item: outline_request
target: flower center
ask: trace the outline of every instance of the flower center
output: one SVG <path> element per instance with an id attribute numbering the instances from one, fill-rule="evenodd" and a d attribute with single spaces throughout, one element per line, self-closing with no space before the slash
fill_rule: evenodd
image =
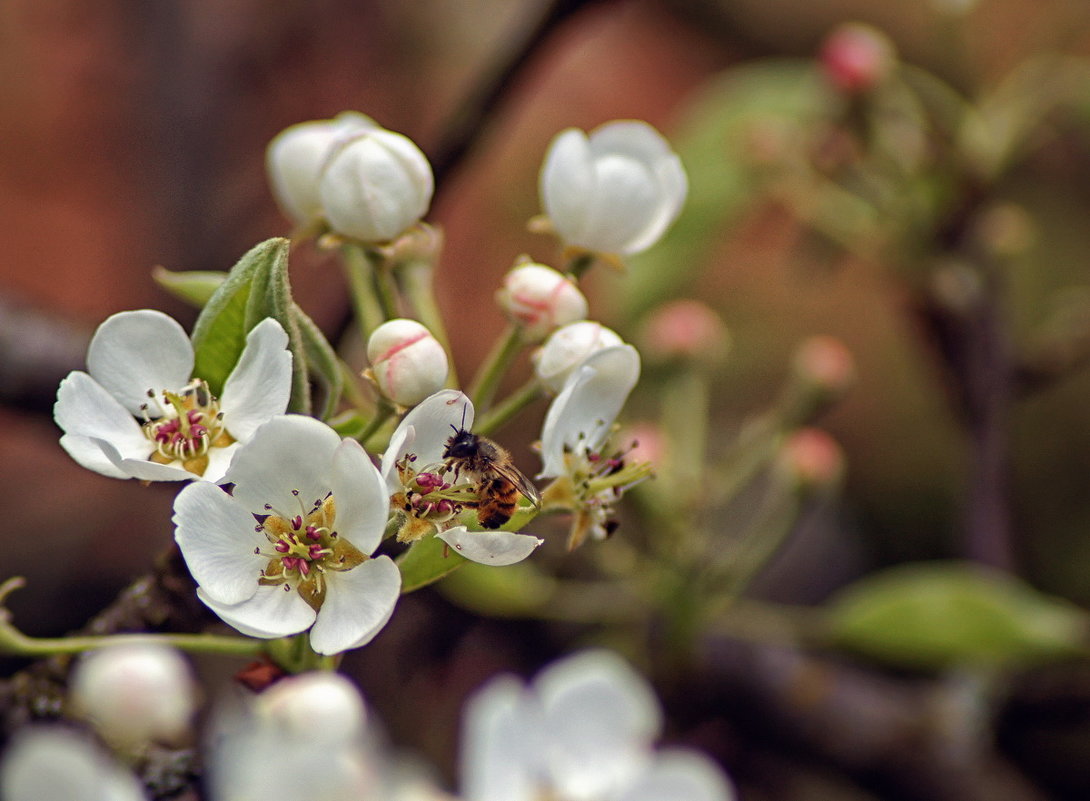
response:
<path id="1" fill-rule="evenodd" d="M 142 431 L 155 448 L 150 460 L 164 464 L 181 461 L 183 468 L 202 476 L 208 464 L 208 451 L 213 447 L 224 447 L 234 441 L 225 428 L 218 400 L 210 394 L 206 381 L 195 379 L 178 393 L 163 390 L 161 404 L 165 414 L 155 419 L 150 418 L 147 404 L 143 408 L 145 419 Z M 147 396 L 155 397 L 150 389 Z"/>
<path id="2" fill-rule="evenodd" d="M 437 525 L 451 520 L 463 511 L 466 505 L 476 503 L 476 482 L 459 481 L 456 474 L 451 482 L 451 469 L 445 464 L 428 465 L 417 471 L 413 465 L 417 457 L 413 454 L 407 454 L 397 465 L 403 490 L 392 497 L 394 511 L 403 513 L 406 517 L 396 538 L 401 542 L 411 542 L 435 531 Z"/>
<path id="3" fill-rule="evenodd" d="M 299 512 L 293 515 L 285 514 L 268 504 L 264 507 L 270 512 L 255 529 L 266 535 L 272 550 L 255 549 L 255 553 L 269 558 L 257 583 L 266 586 L 283 586 L 286 591 L 296 590 L 315 611 L 321 607 L 327 588 L 326 572 L 350 570 L 369 558 L 349 542 L 340 537 L 334 528 L 336 509 L 332 494 L 315 501 L 308 509 L 301 500 L 298 489 L 291 492 L 299 503 Z"/>

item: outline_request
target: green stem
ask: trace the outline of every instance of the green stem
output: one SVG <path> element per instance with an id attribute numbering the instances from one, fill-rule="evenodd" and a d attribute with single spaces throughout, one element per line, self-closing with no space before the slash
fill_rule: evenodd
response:
<path id="1" fill-rule="evenodd" d="M 507 372 L 522 348 L 523 344 L 519 327 L 512 324 L 506 330 L 502 336 L 494 345 L 492 350 L 486 358 L 472 384 L 469 394 L 476 410 L 480 413 L 488 408 L 502 379 Z"/>
<path id="2" fill-rule="evenodd" d="M 526 407 L 544 395 L 544 391 L 536 378 L 530 380 L 500 403 L 491 409 L 475 423 L 474 428 L 476 432 L 487 436 L 494 432 Z"/>
<path id="3" fill-rule="evenodd" d="M 398 296 L 398 289 L 392 272 L 392 268 L 386 256 L 379 250 L 372 248 L 366 250 L 371 266 L 377 300 L 382 310 L 386 320 L 401 317 Z"/>
<path id="4" fill-rule="evenodd" d="M 357 323 L 362 338 L 365 344 L 375 328 L 387 319 L 379 302 L 375 288 L 374 271 L 372 261 L 368 251 L 354 243 L 345 243 L 341 248 L 342 261 Z"/>
<path id="5" fill-rule="evenodd" d="M 459 384 L 449 338 L 442 315 L 435 297 L 433 277 L 433 263 L 423 260 L 404 263 L 399 269 L 402 289 L 419 321 L 425 325 L 446 351 L 449 365 L 449 370 L 446 386 L 450 388 L 457 388 Z"/>
<path id="6" fill-rule="evenodd" d="M 370 421 L 357 438 L 360 443 L 367 447 L 369 441 L 379 430 L 396 412 L 395 408 L 388 402 L 384 399 L 380 399 L 379 405 Z"/>

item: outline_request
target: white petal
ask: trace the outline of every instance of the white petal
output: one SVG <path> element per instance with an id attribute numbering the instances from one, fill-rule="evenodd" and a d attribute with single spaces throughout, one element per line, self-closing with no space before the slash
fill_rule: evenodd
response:
<path id="1" fill-rule="evenodd" d="M 225 604 L 235 604 L 253 596 L 258 586 L 257 579 L 269 560 L 254 553 L 254 548 L 268 548 L 268 538 L 255 530 L 257 523 L 250 513 L 216 484 L 199 480 L 184 488 L 175 499 L 174 510 L 175 537 L 192 576 L 208 595 Z"/>
<path id="2" fill-rule="evenodd" d="M 202 477 L 208 481 L 221 483 L 229 467 L 234 455 L 240 446 L 239 442 L 235 442 L 223 447 L 211 447 L 208 452 L 208 463 Z"/>
<path id="3" fill-rule="evenodd" d="M 292 354 L 287 349 L 288 337 L 278 321 L 267 317 L 250 331 L 239 361 L 225 383 L 221 400 L 221 408 L 228 431 L 237 441 L 246 442 L 259 425 L 273 416 L 285 413 L 290 396 L 292 376 Z"/>
<path id="4" fill-rule="evenodd" d="M 630 788 L 621 795 L 617 801 L 734 801 L 736 794 L 724 771 L 709 758 L 697 752 L 684 749 L 667 749 L 657 753 L 654 760 L 645 773 L 638 777 Z"/>
<path id="5" fill-rule="evenodd" d="M 401 577 L 396 565 L 388 556 L 379 556 L 347 571 L 327 573 L 329 585 L 323 604 L 310 634 L 311 647 L 320 654 L 334 654 L 364 645 L 370 641 L 390 619 L 400 593 Z"/>
<path id="6" fill-rule="evenodd" d="M 122 458 L 110 444 L 103 440 L 96 441 L 109 458 L 114 462 L 115 466 L 126 473 L 130 477 L 145 481 L 179 481 L 192 479 L 201 477 L 183 468 L 178 460 L 167 464 L 162 464 L 145 459 Z"/>
<path id="7" fill-rule="evenodd" d="M 579 242 L 585 233 L 590 204 L 593 198 L 595 174 L 589 143 L 584 132 L 574 128 L 563 131 L 554 138 L 546 154 L 539 181 L 539 187 L 542 206 L 558 234 L 567 242 Z"/>
<path id="8" fill-rule="evenodd" d="M 554 477 L 565 473 L 564 456 L 565 449 L 595 451 L 601 446 L 639 376 L 640 360 L 638 352 L 630 344 L 606 348 L 588 357 L 580 368 L 569 376 L 560 394 L 554 399 L 547 412 L 542 431 L 542 450 L 543 468 L 538 477 Z"/>
<path id="9" fill-rule="evenodd" d="M 466 801 L 533 801 L 538 797 L 540 773 L 539 764 L 545 749 L 539 711 L 520 680 L 510 676 L 501 676 L 491 680 L 467 702 L 463 713 L 462 750 L 460 758 L 462 792 Z"/>
<path id="10" fill-rule="evenodd" d="M 291 516 L 301 511 L 301 504 L 308 511 L 315 502 L 323 499 L 330 489 L 333 454 L 342 440 L 333 429 L 313 418 L 300 415 L 276 416 L 259 427 L 250 440 L 238 449 L 224 480 L 235 484 L 233 496 L 245 509 L 260 514 L 269 512 L 264 506 L 269 503 L 283 514 Z"/>
<path id="11" fill-rule="evenodd" d="M 412 448 L 415 441 L 415 429 L 411 424 L 407 425 L 403 419 L 395 430 L 391 437 L 386 450 L 382 456 L 380 470 L 387 487 L 388 494 L 392 495 L 402 489 L 400 477 L 396 465 L 406 454 L 412 452 Z"/>
<path id="12" fill-rule="evenodd" d="M 602 252 L 625 253 L 628 242 L 643 235 L 658 213 L 659 197 L 656 175 L 646 166 L 624 156 L 610 155 L 595 161 L 596 186 L 588 213 L 583 238 L 574 243 Z"/>
<path id="13" fill-rule="evenodd" d="M 60 445 L 78 464 L 93 471 L 112 478 L 128 479 L 132 477 L 123 470 L 117 467 L 106 455 L 100 445 L 101 440 L 72 435 L 65 435 L 60 438 Z"/>
<path id="14" fill-rule="evenodd" d="M 139 414 L 142 405 L 151 403 L 151 409 L 158 410 L 158 405 L 147 397 L 148 389 L 160 394 L 162 390 L 179 391 L 189 382 L 193 370 L 194 354 L 190 340 L 179 323 L 167 315 L 157 311 L 146 309 L 115 314 L 99 326 L 89 346 L 87 364 L 90 375 L 133 414 Z"/>
<path id="15" fill-rule="evenodd" d="M 356 440 L 344 439 L 334 453 L 330 487 L 335 500 L 336 515 L 335 526 L 338 534 L 369 556 L 380 545 L 389 513 L 390 502 L 385 483 L 363 447 Z"/>
<path id="16" fill-rule="evenodd" d="M 398 426 L 398 430 L 412 426 L 415 432 L 415 438 L 411 444 L 413 453 L 417 456 L 416 469 L 441 461 L 446 444 L 457 428 L 471 429 L 474 421 L 474 408 L 468 397 L 460 391 L 448 389 L 439 391 L 425 399 L 410 411 Z M 397 461 L 405 452 L 396 455 L 393 461 Z"/>
<path id="17" fill-rule="evenodd" d="M 653 126 L 642 120 L 618 120 L 603 125 L 591 132 L 589 136 L 589 144 L 592 154 L 596 157 L 607 154 L 623 155 L 651 166 L 673 155 L 670 145 L 667 141 Z"/>
<path id="18" fill-rule="evenodd" d="M 494 566 L 503 566 L 517 563 L 527 557 L 544 541 L 535 537 L 507 531 L 470 531 L 464 526 L 457 526 L 435 535 L 451 546 L 460 555 L 474 562 Z"/>
<path id="19" fill-rule="evenodd" d="M 89 740 L 66 728 L 38 726 L 26 729 L 13 737 L 0 768 L 0 796 L 7 801 L 141 801 L 146 798 L 142 787 L 135 777 Z"/>
<path id="20" fill-rule="evenodd" d="M 651 755 L 650 747 L 662 729 L 662 713 L 654 693 L 644 678 L 612 652 L 602 650 L 585 652 L 551 665 L 536 678 L 534 686 L 545 710 L 546 724 L 552 749 L 550 759 L 554 779 L 573 797 L 586 797 L 613 793 L 644 771 Z"/>
<path id="21" fill-rule="evenodd" d="M 224 621 L 245 635 L 267 639 L 288 636 L 303 631 L 314 622 L 315 612 L 295 590 L 285 589 L 286 585 L 274 586 L 260 586 L 251 598 L 236 604 L 225 604 L 215 600 L 202 588 L 197 589 L 198 597 Z"/>
<path id="22" fill-rule="evenodd" d="M 54 410 L 55 422 L 68 434 L 77 437 L 108 440 L 126 458 L 146 458 L 153 450 L 141 427 L 130 412 L 88 374 L 80 371 L 73 371 L 60 384 Z M 91 451 L 82 443 L 75 446 L 82 453 L 87 454 Z M 84 462 L 70 450 L 75 459 L 91 469 L 98 469 Z M 101 460 L 93 459 L 99 465 Z"/>

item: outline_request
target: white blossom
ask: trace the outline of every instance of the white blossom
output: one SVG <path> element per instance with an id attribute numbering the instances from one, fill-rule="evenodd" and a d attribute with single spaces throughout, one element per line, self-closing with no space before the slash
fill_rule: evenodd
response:
<path id="1" fill-rule="evenodd" d="M 687 194 L 687 178 L 680 160 L 663 137 L 650 125 L 642 121 L 627 120 L 608 123 L 587 134 L 577 129 L 567 129 L 556 136 L 549 147 L 540 175 L 540 192 L 542 204 L 555 232 L 568 245 L 599 253 L 629 255 L 641 252 L 654 244 L 678 216 Z"/>
<path id="2" fill-rule="evenodd" d="M 318 189 L 322 211 L 330 226 L 335 232 L 367 242 L 384 242 L 394 239 L 420 220 L 427 213 L 434 187 L 432 171 L 426 157 L 409 138 L 401 134 L 376 127 L 362 131 L 334 150 L 322 171 Z"/>
<path id="3" fill-rule="evenodd" d="M 620 658 L 608 651 L 587 651 L 558 662 L 542 671 L 528 687 L 510 675 L 491 680 L 466 706 L 461 755 L 462 790 L 465 801 L 536 801 L 544 797 L 555 801 L 731 801 L 735 794 L 724 772 L 707 757 L 695 751 L 678 748 L 655 750 L 654 743 L 662 731 L 662 712 L 649 684 Z"/>
<path id="4" fill-rule="evenodd" d="M 382 393 L 396 404 L 407 407 L 418 403 L 441 388 L 445 382 L 449 371 L 448 359 L 444 348 L 425 326 L 415 320 L 399 318 L 387 321 L 376 328 L 368 339 L 367 354 L 371 363 L 370 374 Z"/>
<path id="5" fill-rule="evenodd" d="M 384 482 L 363 448 L 352 439 L 343 440 L 329 427 L 313 418 L 290 415 L 270 419 L 237 453 L 224 479 L 234 485 L 230 495 L 214 484 L 199 481 L 185 488 L 174 502 L 176 539 L 197 584 L 199 597 L 226 622 L 248 636 L 276 639 L 310 629 L 310 646 L 318 653 L 333 654 L 368 643 L 389 620 L 400 591 L 400 573 L 388 556 L 369 557 L 382 541 L 389 508 Z"/>
<path id="6" fill-rule="evenodd" d="M 622 345 L 623 341 L 618 334 L 597 322 L 584 320 L 568 324 L 554 331 L 532 357 L 535 373 L 541 382 L 552 392 L 559 392 L 573 371 L 591 355 L 605 348 Z"/>
<path id="7" fill-rule="evenodd" d="M 448 389 L 434 393 L 411 410 L 395 429 L 382 460 L 381 469 L 394 510 L 404 513 L 406 519 L 400 539 L 408 541 L 430 534 L 440 537 L 458 553 L 471 561 L 497 566 L 508 565 L 525 558 L 543 542 L 536 537 L 508 531 L 478 531 L 455 523 L 464 501 L 475 493 L 475 478 L 464 474 L 457 477 L 450 476 L 445 455 L 448 441 L 460 429 L 472 430 L 475 409 L 468 397 L 459 391 Z"/>
<path id="8" fill-rule="evenodd" d="M 175 481 L 202 477 L 213 482 L 221 479 L 238 445 L 247 441 L 261 423 L 285 411 L 290 397 L 292 361 L 287 335 L 276 320 L 267 318 L 250 331 L 238 363 L 226 381 L 220 398 L 213 397 L 200 377 L 192 376 L 194 353 L 191 341 L 177 322 L 161 312 L 146 309 L 115 314 L 100 325 L 90 343 L 86 371 L 73 371 L 61 382 L 53 412 L 57 424 L 65 433 L 59 442 L 78 463 L 105 476 L 153 481 Z"/>
<path id="9" fill-rule="evenodd" d="M 380 128 L 372 119 L 356 112 L 343 112 L 333 119 L 310 121 L 290 126 L 275 137 L 266 150 L 266 170 L 274 196 L 285 215 L 298 225 L 306 224 L 324 217 L 318 188 L 321 175 L 333 152 L 355 135 Z"/>

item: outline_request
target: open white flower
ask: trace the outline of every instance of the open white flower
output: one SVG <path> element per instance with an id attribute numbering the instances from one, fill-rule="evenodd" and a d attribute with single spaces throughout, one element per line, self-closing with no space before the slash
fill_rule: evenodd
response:
<path id="1" fill-rule="evenodd" d="M 384 482 L 363 448 L 353 440 L 343 440 L 329 427 L 313 418 L 290 415 L 276 417 L 263 425 L 237 453 L 224 479 L 234 484 L 231 495 L 209 482 L 196 482 L 183 489 L 174 503 L 175 537 L 198 587 L 198 596 L 227 623 L 251 637 L 278 638 L 310 629 L 310 646 L 320 654 L 333 654 L 367 644 L 389 620 L 400 591 L 400 572 L 388 556 L 370 557 L 382 540 L 390 504 Z"/>
<path id="2" fill-rule="evenodd" d="M 678 216 L 687 194 L 687 178 L 680 160 L 663 137 L 645 121 L 626 120 L 608 123 L 587 134 L 577 129 L 567 129 L 556 136 L 549 147 L 540 176 L 541 201 L 555 231 L 568 245 L 600 253 L 626 255 L 636 254 L 652 246 Z"/>
<path id="3" fill-rule="evenodd" d="M 239 443 L 247 441 L 259 425 L 285 410 L 290 397 L 292 361 L 287 335 L 277 321 L 267 318 L 252 329 L 236 367 L 225 382 L 221 399 L 214 398 L 201 378 L 192 376 L 194 353 L 191 341 L 177 321 L 160 312 L 146 309 L 115 314 L 100 325 L 90 343 L 86 371 L 73 371 L 61 382 L 53 412 L 57 424 L 65 433 L 59 443 L 81 465 L 107 476 L 155 481 L 175 481 L 201 477 L 214 482 L 222 478 Z"/>
<path id="4" fill-rule="evenodd" d="M 548 504 L 572 509 L 574 516 L 568 547 L 575 548 L 589 536 L 599 540 L 608 536 L 614 524 L 610 520 L 611 509 L 625 489 L 650 475 L 650 466 L 642 463 L 626 464 L 623 451 L 613 452 L 606 449 L 615 421 L 640 374 L 640 356 L 632 345 L 616 345 L 599 350 L 588 357 L 568 377 L 563 388 L 551 404 L 546 414 L 541 439 L 542 469 L 538 477 L 558 479 L 545 493 Z"/>
<path id="5" fill-rule="evenodd" d="M 596 321 L 582 320 L 567 324 L 555 330 L 532 356 L 535 374 L 545 387 L 553 393 L 559 393 L 570 375 L 591 355 L 605 348 L 622 345 L 623 341 L 617 333 Z"/>
<path id="6" fill-rule="evenodd" d="M 620 658 L 607 651 L 587 651 L 556 663 L 540 673 L 529 687 L 511 676 L 494 679 L 472 698 L 466 708 L 461 757 L 462 788 L 465 801 L 537 801 L 543 797 L 558 801 L 729 801 L 735 794 L 724 772 L 707 757 L 695 751 L 679 748 L 656 750 L 652 747 L 662 728 L 662 712 L 649 684 Z"/>
<path id="7" fill-rule="evenodd" d="M 536 537 L 508 531 L 478 531 L 454 523 L 461 511 L 476 502 L 476 477 L 463 473 L 455 477 L 448 468 L 445 453 L 448 441 L 459 429 L 471 430 L 474 419 L 474 408 L 468 397 L 459 391 L 447 389 L 434 393 L 411 410 L 395 429 L 383 458 L 381 467 L 394 511 L 404 514 L 404 521 L 398 537 L 401 541 L 413 541 L 429 534 L 437 536 L 466 558 L 479 563 L 497 566 L 512 564 L 525 558 L 543 542 Z"/>

